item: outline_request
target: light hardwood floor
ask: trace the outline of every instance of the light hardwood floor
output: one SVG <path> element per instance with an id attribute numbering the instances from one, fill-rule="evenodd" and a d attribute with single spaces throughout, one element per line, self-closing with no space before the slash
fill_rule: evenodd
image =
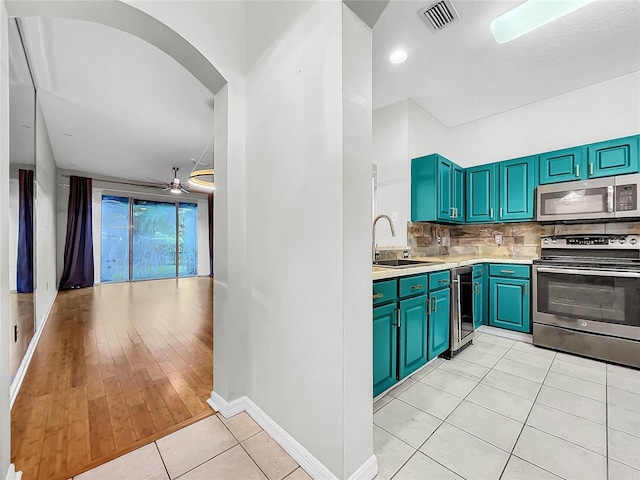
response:
<path id="1" fill-rule="evenodd" d="M 23 480 L 65 479 L 132 450 L 214 413 L 206 403 L 213 385 L 213 279 L 205 277 L 111 284 L 59 293 L 12 411 L 12 458 L 17 470 L 23 470 Z"/>

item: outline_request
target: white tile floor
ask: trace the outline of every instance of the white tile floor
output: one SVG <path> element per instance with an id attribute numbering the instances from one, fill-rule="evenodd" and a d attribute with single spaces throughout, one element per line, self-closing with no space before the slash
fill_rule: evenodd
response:
<path id="1" fill-rule="evenodd" d="M 537 348 L 529 344 L 482 333 L 473 344 L 451 361 L 437 360 L 412 376 L 409 383 L 398 387 L 374 403 L 374 447 L 380 470 L 377 480 L 473 479 L 530 480 L 558 479 L 601 480 L 640 480 L 640 371 Z"/>
<path id="2" fill-rule="evenodd" d="M 311 479 L 285 451 L 244 412 L 229 419 L 226 419 L 220 415 L 209 417 L 118 458 L 75 477 L 74 480 L 215 480 L 309 480 Z"/>
<path id="3" fill-rule="evenodd" d="M 539 480 L 552 479 L 607 480 L 640 480 L 640 371 L 537 348 L 528 344 L 483 333 L 452 361 L 437 360 L 374 403 L 374 448 L 379 464 L 378 480 L 428 480 L 466 479 Z M 307 480 L 311 478 L 245 412 L 229 419 L 220 415 L 210 417 L 74 478 L 80 480 L 152 479 L 157 480 L 248 480 L 252 479 L 287 480 Z"/>

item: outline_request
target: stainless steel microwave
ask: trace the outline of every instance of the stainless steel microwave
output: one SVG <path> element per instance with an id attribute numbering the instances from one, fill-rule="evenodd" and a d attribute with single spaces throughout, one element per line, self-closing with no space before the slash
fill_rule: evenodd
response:
<path id="1" fill-rule="evenodd" d="M 599 220 L 634 217 L 640 217 L 640 207 L 638 198 L 640 186 L 640 173 L 627 175 L 538 186 L 537 192 L 537 207 L 536 219 L 542 222 L 561 221 Z"/>

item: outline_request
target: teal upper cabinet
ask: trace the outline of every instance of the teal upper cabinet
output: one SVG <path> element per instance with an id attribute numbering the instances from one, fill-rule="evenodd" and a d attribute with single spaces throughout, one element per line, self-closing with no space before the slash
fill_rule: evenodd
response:
<path id="1" fill-rule="evenodd" d="M 587 172 L 586 163 L 586 147 L 574 147 L 566 149 L 546 153 L 539 155 L 539 184 L 547 184 L 568 181 L 579 180 L 586 177 Z"/>
<path id="2" fill-rule="evenodd" d="M 466 197 L 467 200 L 466 221 L 471 222 L 494 221 L 496 208 L 496 192 L 497 190 L 495 182 L 496 176 L 495 174 L 496 164 L 489 164 L 468 168 L 466 171 L 466 178 L 467 182 Z"/>
<path id="3" fill-rule="evenodd" d="M 500 221 L 527 220 L 534 218 L 534 192 L 536 184 L 535 179 L 535 163 L 536 157 L 531 156 L 500 162 L 498 165 L 499 177 L 499 214 L 498 218 Z"/>
<path id="4" fill-rule="evenodd" d="M 453 170 L 452 189 L 453 187 L 452 196 L 453 220 L 455 222 L 465 222 L 465 170 L 455 164 Z"/>
<path id="5" fill-rule="evenodd" d="M 547 184 L 578 180 L 636 173 L 639 169 L 639 135 L 616 139 L 539 154 L 539 184 Z"/>
<path id="6" fill-rule="evenodd" d="M 459 222 L 464 221 L 464 170 L 460 167 L 439 154 L 434 154 L 413 159 L 411 163 L 411 221 L 430 221 Z"/>
<path id="7" fill-rule="evenodd" d="M 639 135 L 628 137 L 596 143 L 587 146 L 588 178 L 593 178 L 634 173 L 638 172 L 639 164 Z"/>
<path id="8" fill-rule="evenodd" d="M 534 219 L 534 192 L 536 184 L 535 175 L 537 157 L 530 156 L 501 162 L 494 164 L 483 165 L 467 169 L 467 222 L 518 221 Z"/>

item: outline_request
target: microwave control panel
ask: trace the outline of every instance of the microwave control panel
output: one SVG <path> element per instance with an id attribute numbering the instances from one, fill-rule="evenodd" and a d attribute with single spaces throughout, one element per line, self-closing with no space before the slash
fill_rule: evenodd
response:
<path id="1" fill-rule="evenodd" d="M 615 211 L 633 211 L 638 209 L 638 203 L 637 184 L 630 184 L 626 185 L 622 185 L 616 186 L 615 195 Z"/>

